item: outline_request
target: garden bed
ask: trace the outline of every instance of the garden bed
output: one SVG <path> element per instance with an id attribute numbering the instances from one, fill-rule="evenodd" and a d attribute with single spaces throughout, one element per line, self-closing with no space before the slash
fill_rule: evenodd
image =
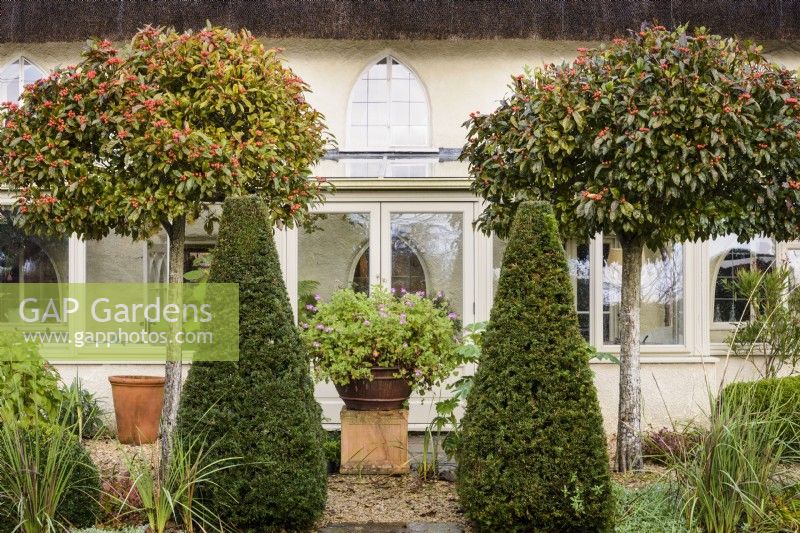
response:
<path id="1" fill-rule="evenodd" d="M 317 527 L 323 527 L 339 524 L 394 523 L 445 523 L 460 526 L 466 531 L 471 530 L 466 519 L 461 512 L 454 483 L 446 481 L 421 481 L 414 473 L 400 476 L 366 476 L 333 474 L 328 477 L 328 497 L 325 512 Z M 156 444 L 137 446 L 123 445 L 114 440 L 86 440 L 85 444 L 101 473 L 104 483 L 125 473 L 125 457 L 134 455 L 155 460 L 157 456 Z M 627 489 L 641 489 L 665 481 L 666 468 L 648 464 L 644 473 L 612 474 L 616 483 Z M 131 524 L 135 521 L 135 517 L 131 516 Z"/>

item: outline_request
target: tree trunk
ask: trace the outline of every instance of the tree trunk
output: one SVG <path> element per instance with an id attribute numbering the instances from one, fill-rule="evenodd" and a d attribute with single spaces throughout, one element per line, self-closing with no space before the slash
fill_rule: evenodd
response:
<path id="1" fill-rule="evenodd" d="M 164 402 L 162 406 L 160 440 L 161 448 L 159 474 L 164 480 L 169 463 L 173 435 L 177 421 L 177 416 L 180 398 L 182 375 L 182 350 L 180 344 L 171 341 L 175 338 L 175 333 L 181 329 L 182 325 L 180 320 L 169 325 L 169 338 L 166 349 Z M 186 222 L 185 217 L 178 217 L 169 224 L 165 224 L 169 238 L 169 272 L 168 279 L 169 287 L 168 291 L 170 303 L 179 303 L 182 297 L 181 288 L 183 283 L 185 232 Z"/>
<path id="2" fill-rule="evenodd" d="M 640 337 L 641 276 L 643 245 L 639 238 L 620 237 L 623 254 L 620 316 L 621 332 L 618 429 L 617 434 L 616 465 L 619 472 L 631 470 L 641 470 L 643 466 L 642 450 L 640 433 L 641 425 Z"/>

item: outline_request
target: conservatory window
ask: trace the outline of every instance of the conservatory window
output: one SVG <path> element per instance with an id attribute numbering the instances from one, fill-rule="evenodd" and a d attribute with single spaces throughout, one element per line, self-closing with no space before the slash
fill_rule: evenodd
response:
<path id="1" fill-rule="evenodd" d="M 26 58 L 21 57 L 6 65 L 0 72 L 0 101 L 18 102 L 23 90 L 25 86 L 42 78 L 45 73 Z"/>
<path id="2" fill-rule="evenodd" d="M 69 283 L 68 254 L 68 239 L 31 236 L 20 230 L 12 224 L 12 214 L 9 208 L 1 208 L 0 213 L 0 283 Z"/>
<path id="3" fill-rule="evenodd" d="M 684 328 L 683 311 L 684 271 L 683 248 L 681 243 L 655 250 L 646 249 L 643 253 L 641 280 L 640 343 L 661 345 L 684 344 Z M 620 344 L 621 336 L 621 325 L 619 317 L 621 300 L 622 262 L 622 248 L 616 237 L 606 236 L 603 241 L 603 343 L 613 345 Z"/>
<path id="4" fill-rule="evenodd" d="M 709 245 L 710 266 L 713 300 L 712 312 L 713 320 L 711 342 L 723 342 L 727 336 L 725 325 L 749 319 L 749 310 L 746 296 L 736 294 L 733 290 L 732 283 L 736 280 L 738 272 L 745 270 L 765 271 L 771 269 L 775 261 L 775 243 L 769 238 L 758 238 L 746 243 L 739 243 L 736 234 L 715 238 Z"/>
<path id="5" fill-rule="evenodd" d="M 387 56 L 375 63 L 364 72 L 353 88 L 350 98 L 347 143 L 349 149 L 383 150 L 429 147 L 429 114 L 428 99 L 424 88 L 418 78 L 407 67 L 391 56 Z"/>

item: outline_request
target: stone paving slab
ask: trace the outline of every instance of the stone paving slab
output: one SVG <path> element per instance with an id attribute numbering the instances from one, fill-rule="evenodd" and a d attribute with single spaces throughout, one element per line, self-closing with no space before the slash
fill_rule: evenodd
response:
<path id="1" fill-rule="evenodd" d="M 384 524 L 378 523 L 356 524 L 333 524 L 318 530 L 321 533 L 463 533 L 463 528 L 455 524 L 447 523 L 412 523 L 400 523 Z"/>

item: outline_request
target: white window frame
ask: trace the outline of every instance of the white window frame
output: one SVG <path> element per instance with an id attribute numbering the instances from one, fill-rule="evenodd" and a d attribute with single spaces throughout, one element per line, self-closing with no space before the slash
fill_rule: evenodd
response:
<path id="1" fill-rule="evenodd" d="M 705 241 L 701 243 L 705 251 L 706 274 L 703 279 L 707 281 L 703 290 L 708 296 L 704 305 L 705 331 L 708 347 L 706 351 L 718 355 L 722 355 L 728 353 L 728 343 L 711 340 L 712 332 L 734 332 L 740 323 L 724 322 L 718 322 L 714 320 L 715 292 L 718 273 L 721 262 L 731 250 L 727 250 L 725 255 L 713 265 L 711 264 L 710 247 L 711 241 Z M 775 256 L 775 265 L 779 265 L 785 257 L 786 244 L 771 239 Z M 753 256 L 751 250 L 751 261 Z"/>
<path id="2" fill-rule="evenodd" d="M 26 63 L 35 68 L 41 73 L 40 79 L 46 77 L 48 71 L 44 69 L 24 55 L 20 55 L 11 59 L 3 65 L 3 69 L 18 61 L 19 63 L 18 67 L 19 71 L 19 87 L 18 87 L 20 98 L 26 85 L 24 75 L 24 71 Z M 17 102 L 19 102 L 19 98 L 18 96 Z M 4 98 L 0 99 L 0 100 L 4 100 Z"/>
<path id="3" fill-rule="evenodd" d="M 695 283 L 690 278 L 690 273 L 693 265 L 697 263 L 697 251 L 693 243 L 685 242 L 681 244 L 683 249 L 683 306 L 682 310 L 683 326 L 683 343 L 673 344 L 640 344 L 640 350 L 642 354 L 690 354 L 697 338 L 697 328 L 693 326 L 695 321 L 689 320 L 687 311 L 694 308 L 696 295 L 694 291 Z M 620 344 L 606 344 L 603 338 L 603 242 L 604 236 L 601 232 L 592 241 L 591 259 L 592 275 L 591 283 L 593 300 L 591 304 L 592 312 L 590 320 L 592 345 L 602 351 L 616 354 L 620 352 Z"/>
<path id="4" fill-rule="evenodd" d="M 392 53 L 388 52 L 375 57 L 360 73 L 352 84 L 348 99 L 345 129 L 345 145 L 348 151 L 380 152 L 391 151 L 401 152 L 406 151 L 421 151 L 431 147 L 432 139 L 432 112 L 429 91 L 419 75 L 408 63 L 402 60 Z M 414 145 L 394 145 L 391 141 L 391 103 L 392 61 L 396 61 L 410 72 L 420 86 L 424 96 L 428 117 L 426 128 L 426 143 Z M 357 85 L 372 68 L 384 59 L 387 60 L 386 66 L 387 70 L 386 85 L 386 99 L 387 109 L 386 114 L 387 144 L 381 146 L 359 145 L 353 144 L 351 137 L 354 96 Z"/>

